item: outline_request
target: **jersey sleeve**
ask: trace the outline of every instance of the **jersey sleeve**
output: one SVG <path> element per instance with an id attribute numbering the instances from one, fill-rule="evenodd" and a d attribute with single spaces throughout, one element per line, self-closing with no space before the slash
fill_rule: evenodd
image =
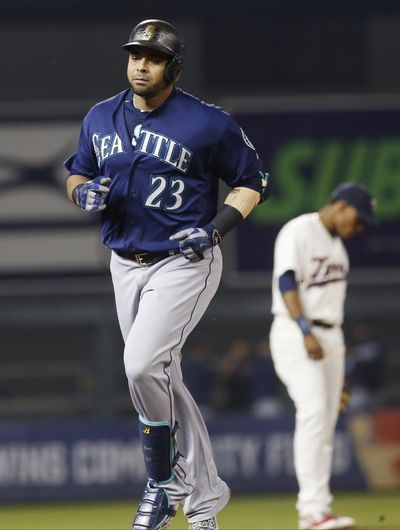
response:
<path id="1" fill-rule="evenodd" d="M 229 187 L 246 187 L 261 193 L 261 182 L 263 167 L 262 163 L 254 147 L 244 132 L 230 116 L 223 134 L 216 148 L 216 169 L 219 176 Z"/>
<path id="2" fill-rule="evenodd" d="M 300 275 L 300 254 L 298 251 L 298 242 L 296 225 L 292 223 L 287 223 L 280 231 L 275 242 L 274 257 L 274 276 L 278 278 L 287 271 L 291 270 L 295 272 L 296 279 L 298 280 Z"/>
<path id="3" fill-rule="evenodd" d="M 88 118 L 86 117 L 83 122 L 80 134 L 76 153 L 69 157 L 64 163 L 64 164 L 70 175 L 75 174 L 85 176 L 92 179 L 97 177 L 99 175 L 97 162 L 93 147 L 89 139 Z"/>

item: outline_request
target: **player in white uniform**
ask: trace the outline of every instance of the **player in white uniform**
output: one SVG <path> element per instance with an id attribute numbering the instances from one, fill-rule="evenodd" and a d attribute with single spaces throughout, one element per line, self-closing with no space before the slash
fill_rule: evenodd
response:
<path id="1" fill-rule="evenodd" d="M 270 336 L 271 352 L 277 374 L 285 385 L 296 409 L 296 424 L 294 436 L 294 453 L 295 469 L 299 487 L 297 506 L 300 529 L 325 530 L 352 527 L 354 522 L 353 518 L 336 516 L 331 511 L 332 496 L 329 485 L 334 436 L 344 378 L 344 365 L 345 345 L 342 331 L 343 311 L 349 267 L 348 255 L 341 239 L 349 238 L 362 231 L 365 223 L 374 224 L 373 212 L 374 200 L 364 187 L 355 183 L 343 183 L 332 192 L 331 199 L 319 212 L 304 214 L 291 220 L 281 229 L 275 242 L 272 311 L 274 316 Z"/>

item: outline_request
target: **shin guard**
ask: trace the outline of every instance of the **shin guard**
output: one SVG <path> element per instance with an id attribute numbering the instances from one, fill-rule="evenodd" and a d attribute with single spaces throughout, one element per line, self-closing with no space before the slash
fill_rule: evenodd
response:
<path id="1" fill-rule="evenodd" d="M 139 431 L 143 450 L 145 466 L 150 480 L 158 483 L 165 484 L 172 480 L 174 475 L 173 467 L 179 457 L 179 453 L 175 453 L 173 438 L 178 427 L 177 421 L 173 430 L 168 422 L 150 422 L 139 415 Z"/>

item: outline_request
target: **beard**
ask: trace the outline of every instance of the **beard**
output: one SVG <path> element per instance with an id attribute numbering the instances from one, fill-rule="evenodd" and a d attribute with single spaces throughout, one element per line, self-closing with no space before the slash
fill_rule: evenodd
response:
<path id="1" fill-rule="evenodd" d="M 149 99 L 156 96 L 159 92 L 165 88 L 169 84 L 164 80 L 154 85 L 150 85 L 140 86 L 142 85 L 137 86 L 134 80 L 130 83 L 135 94 L 146 99 Z"/>

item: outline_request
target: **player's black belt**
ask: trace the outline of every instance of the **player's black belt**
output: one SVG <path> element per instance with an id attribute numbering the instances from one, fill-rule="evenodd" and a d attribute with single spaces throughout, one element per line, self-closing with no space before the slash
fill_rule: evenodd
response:
<path id="1" fill-rule="evenodd" d="M 126 251 L 115 251 L 120 257 L 131 260 L 139 265 L 144 266 L 149 266 L 153 265 L 162 260 L 177 254 L 179 253 L 179 250 L 170 250 L 166 251 L 157 253 L 145 252 L 147 253 L 137 253 Z"/>
<path id="2" fill-rule="evenodd" d="M 336 327 L 336 325 L 325 321 L 316 319 L 317 320 L 312 320 L 311 323 L 314 326 L 329 329 Z"/>

